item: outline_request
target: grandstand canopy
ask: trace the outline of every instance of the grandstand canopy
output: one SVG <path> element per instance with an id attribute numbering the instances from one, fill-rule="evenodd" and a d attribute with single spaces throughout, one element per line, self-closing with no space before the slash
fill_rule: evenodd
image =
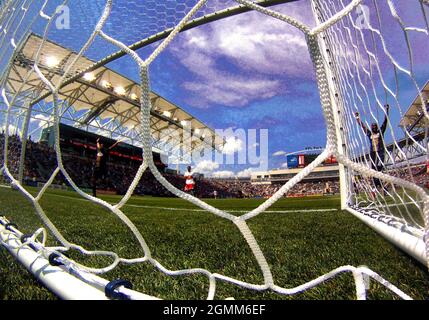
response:
<path id="1" fill-rule="evenodd" d="M 422 100 L 419 94 L 413 101 L 409 108 L 400 122 L 400 126 L 409 128 L 409 131 L 417 130 L 421 130 L 423 128 L 428 125 L 428 121 L 425 117 L 422 110 Z M 426 104 L 426 108 L 428 108 L 429 90 L 429 80 L 423 88 L 421 92 L 423 99 Z"/>
<path id="2" fill-rule="evenodd" d="M 140 87 L 138 83 L 104 66 L 96 69 L 60 89 L 59 96 L 62 106 L 61 112 L 64 119 L 68 119 L 68 124 L 82 128 L 96 128 L 114 133 L 111 137 L 125 138 L 129 141 L 138 142 L 140 133 Z M 7 82 L 8 94 L 12 95 L 18 94 L 15 104 L 19 105 L 19 101 L 26 101 L 18 97 L 30 97 L 35 105 L 39 104 L 52 105 L 52 95 L 41 101 L 39 97 L 49 93 L 47 87 L 32 69 L 37 59 L 37 65 L 46 78 L 54 84 L 58 83 L 61 77 L 78 55 L 74 52 L 48 40 L 43 41 L 41 37 L 35 34 L 30 34 L 24 42 L 18 45 L 21 47 L 11 66 Z M 209 146 L 220 150 L 224 142 L 222 138 L 215 135 L 214 131 L 175 104 L 151 91 L 152 112 L 151 123 L 152 137 L 154 146 L 164 150 L 167 145 L 176 146 L 181 143 L 184 130 L 194 135 L 189 151 L 207 144 L 203 137 L 214 137 Z M 70 76 L 77 74 L 95 63 L 82 55 L 71 69 Z M 178 135 L 166 137 L 166 130 L 177 131 Z M 38 108 L 39 112 L 44 108 Z"/>

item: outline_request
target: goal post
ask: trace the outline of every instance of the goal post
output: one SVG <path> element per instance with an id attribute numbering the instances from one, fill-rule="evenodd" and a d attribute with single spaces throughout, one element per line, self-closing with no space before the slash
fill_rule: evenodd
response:
<path id="1" fill-rule="evenodd" d="M 324 57 L 323 61 L 323 65 L 326 71 L 326 74 L 329 85 L 330 102 L 332 107 L 333 113 L 332 113 L 334 120 L 336 130 L 337 144 L 337 149 L 340 154 L 344 155 L 346 151 L 346 143 L 342 140 L 346 138 L 344 135 L 344 128 L 340 119 L 343 111 L 340 103 L 342 99 L 339 99 L 338 88 L 335 82 L 335 71 L 331 68 L 332 62 L 332 58 L 330 54 L 328 41 L 325 35 L 322 34 L 318 40 L 321 52 Z M 348 208 L 349 182 L 347 179 L 348 174 L 347 169 L 342 163 L 339 163 L 340 196 L 341 198 L 341 209 L 344 210 Z M 317 24 L 320 25 L 322 21 L 318 11 L 317 3 L 313 0 L 311 3 L 315 19 Z"/>
<path id="2" fill-rule="evenodd" d="M 392 1 L 382 2 L 356 1 L 355 13 L 345 16 L 319 35 L 319 42 L 329 83 L 329 90 L 338 142 L 338 154 L 355 162 L 397 178 L 392 182 L 382 182 L 377 178 L 366 178 L 349 166 L 340 164 L 341 207 L 351 213 L 390 241 L 425 265 L 428 263 L 425 242 L 427 231 L 427 198 L 424 190 L 411 196 L 404 183 L 415 183 L 415 177 L 411 174 L 406 175 L 402 171 L 406 168 L 411 171 L 413 157 L 420 156 L 420 161 L 425 167 L 427 154 L 427 125 L 425 121 L 427 100 L 422 95 L 423 90 L 412 70 L 413 56 L 409 33 L 415 32 L 428 35 L 429 29 L 407 26 L 400 18 Z M 399 82 L 397 73 L 405 73 L 415 88 L 416 100 L 421 100 L 421 107 L 419 111 L 421 124 L 415 122 L 423 128 L 418 132 L 412 132 L 409 125 L 402 128 L 408 143 L 422 150 L 409 158 L 405 155 L 405 146 L 396 135 L 394 124 L 389 117 L 388 100 L 403 117 L 406 110 L 399 100 Z M 392 23 L 396 22 L 405 34 L 404 55 L 410 55 L 411 70 L 407 70 L 396 61 L 386 41 L 388 26 L 382 25 L 380 10 L 382 5 L 391 15 Z M 381 136 L 384 146 L 377 154 L 383 154 L 382 159 L 374 159 L 374 152 L 367 148 L 366 132 L 359 127 L 369 127 L 381 118 L 385 116 L 390 132 L 390 137 Z M 346 6 L 347 1 L 326 1 L 312 0 L 312 6 L 318 25 L 322 24 L 331 19 Z M 360 124 L 355 118 L 361 110 L 368 115 L 367 124 Z M 387 78 L 396 78 L 396 90 L 389 87 Z M 393 65 L 392 70 L 384 69 L 385 74 L 381 74 L 381 66 L 386 66 L 387 62 Z M 424 7 L 420 12 L 427 27 L 427 21 Z M 425 135 L 424 139 L 415 140 L 415 135 Z M 418 11 L 418 0 L 413 11 Z M 373 162 L 379 160 L 379 165 Z"/>

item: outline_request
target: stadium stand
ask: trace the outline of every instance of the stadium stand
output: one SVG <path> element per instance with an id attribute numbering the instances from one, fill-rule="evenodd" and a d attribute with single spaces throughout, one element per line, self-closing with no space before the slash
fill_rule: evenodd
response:
<path id="1" fill-rule="evenodd" d="M 429 176 L 426 162 L 422 162 L 416 164 L 409 168 L 402 168 L 389 171 L 390 174 L 392 175 L 406 180 L 413 181 L 420 186 L 424 187 L 429 188 Z"/>
<path id="2" fill-rule="evenodd" d="M 221 198 L 245 198 L 268 197 L 275 193 L 281 186 L 281 184 L 252 184 L 249 180 L 227 179 L 213 179 L 200 177 L 197 181 L 196 190 L 197 196 L 203 198 L 211 198 L 215 189 Z M 27 145 L 27 155 L 25 163 L 24 180 L 25 184 L 34 186 L 47 180 L 56 166 L 56 156 L 53 148 L 42 142 L 34 142 L 30 140 Z M 113 161 L 108 162 L 108 177 L 100 187 L 106 192 L 124 194 L 138 170 L 139 162 L 115 157 Z M 91 153 L 83 156 L 77 152 L 63 152 L 63 160 L 66 168 L 78 186 L 87 189 L 91 188 L 91 181 L 94 158 Z M 172 196 L 147 170 L 134 193 L 141 195 L 162 196 Z M 307 182 L 298 184 L 288 195 L 292 196 L 319 195 L 326 193 L 326 182 Z M 9 162 L 13 175 L 17 175 L 18 171 L 19 154 L 21 146 L 20 138 L 16 135 L 11 135 L 9 139 Z M 163 173 L 166 179 L 179 188 L 183 188 L 185 180 L 182 176 L 170 173 Z M 59 174 L 55 179 L 54 184 L 62 186 L 66 185 L 66 180 Z M 330 186 L 333 193 L 337 193 L 339 189 L 338 181 L 331 181 Z M 5 142 L 3 132 L 0 136 L 1 148 Z M 3 154 L 0 154 L 0 160 L 3 160 Z"/>
<path id="3" fill-rule="evenodd" d="M 200 177 L 197 181 L 195 193 L 199 198 L 211 198 L 216 189 L 219 198 L 264 198 L 272 196 L 283 184 L 275 181 L 259 184 L 251 183 L 250 179 L 215 179 Z M 46 182 L 56 166 L 56 156 L 53 148 L 42 142 L 34 142 L 30 140 L 27 145 L 27 155 L 25 163 L 24 180 L 25 184 L 33 186 Z M 113 161 L 108 162 L 108 177 L 99 187 L 106 193 L 124 194 L 138 170 L 140 162 L 115 157 Z M 63 152 L 63 160 L 67 170 L 78 186 L 82 188 L 90 189 L 94 158 L 92 154 L 82 155 L 76 152 Z M 338 179 L 334 177 L 330 180 L 323 179 L 319 180 L 306 181 L 298 184 L 288 193 L 287 197 L 296 197 L 333 194 L 339 193 L 340 188 Z M 392 169 L 391 174 L 404 179 L 414 179 L 417 184 L 425 187 L 429 187 L 429 177 L 426 167 L 426 163 L 419 163 L 410 168 Z M 136 189 L 135 194 L 155 196 L 172 196 L 147 170 Z M 21 143 L 18 135 L 10 135 L 9 140 L 9 147 L 8 160 L 13 175 L 18 175 L 18 166 Z M 165 178 L 178 188 L 184 188 L 184 176 L 170 173 L 163 173 Z M 66 186 L 68 182 L 59 174 L 55 180 L 54 184 L 60 186 Z M 2 132 L 0 138 L 1 148 L 4 143 L 4 135 Z M 0 161 L 3 161 L 4 154 L 0 154 Z"/>

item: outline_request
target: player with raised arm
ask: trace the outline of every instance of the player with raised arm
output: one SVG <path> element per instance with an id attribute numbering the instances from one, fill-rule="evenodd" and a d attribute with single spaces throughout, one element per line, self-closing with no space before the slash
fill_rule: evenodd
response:
<path id="1" fill-rule="evenodd" d="M 359 112 L 355 112 L 355 116 L 358 123 L 363 129 L 370 141 L 370 155 L 371 165 L 372 169 L 382 172 L 384 166 L 385 152 L 384 136 L 387 126 L 390 107 L 389 104 L 385 105 L 386 113 L 384 120 L 381 127 L 375 122 L 371 124 L 371 130 L 369 130 L 365 124 L 361 121 Z M 374 177 L 374 183 L 376 187 L 382 187 L 380 180 Z"/>
<path id="2" fill-rule="evenodd" d="M 92 180 L 93 190 L 93 196 L 96 197 L 97 182 L 100 180 L 104 181 L 106 179 L 107 171 L 107 163 L 109 152 L 118 145 L 120 141 L 115 142 L 113 145 L 108 148 L 104 146 L 104 143 L 100 142 L 100 138 L 98 138 L 96 145 L 97 150 L 96 159 L 94 167 Z"/>

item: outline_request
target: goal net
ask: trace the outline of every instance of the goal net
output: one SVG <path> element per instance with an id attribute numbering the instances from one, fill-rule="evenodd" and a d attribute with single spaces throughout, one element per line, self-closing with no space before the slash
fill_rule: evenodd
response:
<path id="1" fill-rule="evenodd" d="M 207 299 L 214 299 L 218 282 L 225 282 L 250 290 L 269 291 L 284 295 L 291 295 L 307 290 L 343 273 L 353 274 L 357 299 L 365 299 L 369 279 L 378 282 L 402 298 L 411 298 L 380 275 L 366 267 L 342 266 L 298 287 L 290 288 L 279 286 L 262 250 L 248 225 L 248 221 L 260 215 L 327 159 L 335 155 L 340 165 L 342 206 L 423 263 L 427 262 L 425 245 L 429 215 L 426 185 L 428 98 L 425 94 L 426 70 L 420 70 L 426 56 L 421 50 L 428 42 L 428 2 L 424 0 L 407 0 L 407 11 L 396 7 L 396 0 L 311 0 L 315 21 L 299 21 L 273 5 L 291 1 L 210 0 L 204 1 L 125 1 L 113 0 L 81 1 L 48 1 L 0 0 L 0 101 L 2 128 L 2 179 L 16 189 L 32 204 L 42 227 L 30 235 L 23 236 L 16 226 L 5 218 L 0 219 L 1 243 L 7 248 L 43 282 L 61 298 L 118 298 L 147 299 L 153 297 L 131 290 L 128 282 L 107 280 L 101 276 L 120 265 L 147 264 L 163 274 L 176 277 L 194 275 L 205 276 L 209 285 Z M 255 209 L 240 216 L 218 209 L 175 187 L 159 172 L 152 155 L 151 114 L 154 110 L 150 83 L 151 67 L 156 59 L 177 37 L 179 32 L 251 9 L 299 30 L 305 36 L 314 69 L 327 131 L 327 146 L 319 157 L 283 186 L 269 199 Z M 169 192 L 230 223 L 238 229 L 251 251 L 263 277 L 263 283 L 252 283 L 192 266 L 182 270 L 171 270 L 153 257 L 150 246 L 135 224 L 123 211 L 142 177 L 148 171 Z M 90 116 L 91 121 L 84 126 L 89 131 L 123 141 L 129 141 L 143 148 L 143 161 L 127 187 L 125 195 L 118 203 L 112 204 L 95 197 L 78 187 L 77 178 L 67 170 L 74 165 L 64 156 L 60 146 L 60 124 L 79 126 Z M 40 201 L 50 186 L 60 187 L 64 183 L 70 185 L 77 195 L 113 213 L 132 233 L 144 253 L 141 257 L 130 259 L 101 248 L 95 251 L 80 243 L 72 243 L 57 224 L 53 215 L 48 216 Z M 134 126 L 121 126 L 120 119 L 107 116 L 103 119 L 76 107 L 86 99 L 92 99 L 81 92 L 76 96 L 66 96 L 75 84 L 84 81 L 89 87 L 94 73 L 110 63 L 120 63 L 123 58 L 133 62 L 141 84 L 136 88 L 124 88 L 133 100 L 138 102 L 139 111 L 129 117 L 137 120 Z M 34 148 L 32 138 L 48 127 L 52 127 L 53 156 L 39 164 L 37 152 L 49 152 Z M 110 262 L 98 268 L 67 256 L 68 251 L 79 251 L 83 256 L 109 258 Z M 29 191 L 24 182 L 31 183 L 31 166 L 37 166 L 46 178 L 36 193 Z M 58 242 L 56 246 L 47 246 L 48 233 Z M 65 32 L 70 24 L 78 25 L 79 32 Z M 55 49 L 62 60 L 55 59 L 52 43 L 61 45 Z M 111 90 L 111 84 L 105 81 L 103 90 Z M 410 92 L 417 98 L 413 103 L 409 102 Z M 73 48 L 74 52 L 64 55 L 65 48 Z M 106 99 L 104 107 L 110 106 L 111 100 Z M 40 272 L 48 268 L 54 272 Z"/>
<path id="2" fill-rule="evenodd" d="M 355 14 L 340 19 L 323 33 L 322 47 L 325 52 L 324 56 L 334 109 L 338 116 L 335 120 L 338 139 L 337 144 L 341 155 L 362 166 L 360 171 L 345 163 L 342 175 L 343 206 L 370 225 L 382 223 L 377 229 L 423 263 L 427 260 L 424 242 L 425 226 L 425 190 L 428 186 L 427 152 L 428 82 L 426 70 L 421 68 L 422 59 L 421 50 L 428 37 L 428 23 L 424 3 L 397 3 L 393 1 L 364 1 L 357 6 Z M 344 7 L 345 1 L 313 1 L 315 12 L 320 23 L 329 23 Z M 412 89 L 414 101 L 410 99 L 406 88 Z M 392 232 L 382 224 L 398 229 L 399 233 Z M 378 178 L 374 174 L 388 175 L 391 179 Z M 368 174 L 367 169 L 373 170 Z"/>

